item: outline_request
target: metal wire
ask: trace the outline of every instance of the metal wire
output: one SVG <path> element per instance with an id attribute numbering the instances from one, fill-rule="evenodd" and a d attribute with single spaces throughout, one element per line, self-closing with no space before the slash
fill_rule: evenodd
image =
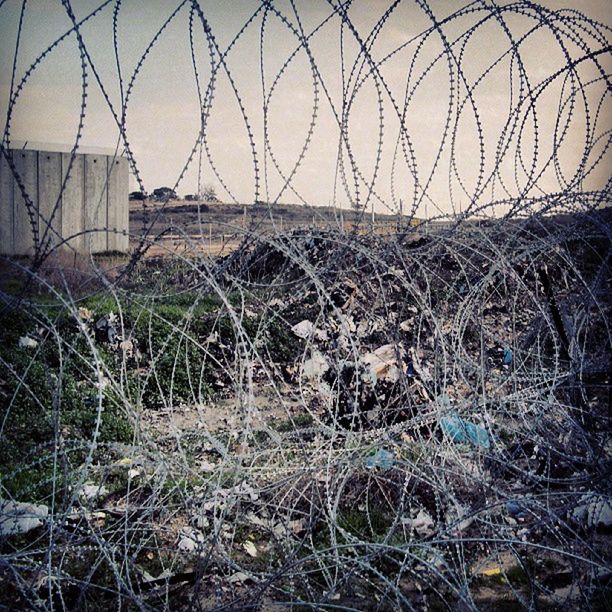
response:
<path id="1" fill-rule="evenodd" d="M 0 534 L 2 605 L 38 609 L 487 609 L 502 602 L 523 609 L 556 608 L 595 609 L 609 605 L 610 435 L 610 253 L 609 164 L 610 28 L 575 10 L 552 10 L 533 2 L 480 0 L 444 7 L 433 1 L 393 2 L 380 8 L 355 0 L 313 3 L 256 1 L 234 36 L 215 24 L 208 4 L 194 0 L 171 3 L 141 56 L 127 63 L 120 41 L 129 3 L 107 0 L 79 20 L 70 1 L 61 0 L 70 26 L 19 75 L 21 39 L 33 2 L 21 5 L 2 149 L 34 228 L 35 254 L 31 261 L 3 257 L 3 346 L 0 356 Z M 136 92 L 153 48 L 171 35 L 188 48 L 200 112 L 193 119 L 195 137 L 173 190 L 195 172 L 199 194 L 206 175 L 224 190 L 223 198 L 247 206 L 237 222 L 216 222 L 235 247 L 216 257 L 209 252 L 211 214 L 197 202 L 198 232 L 169 222 L 170 202 L 144 203 L 128 257 L 114 267 L 95 259 L 67 267 L 51 225 L 60 208 L 61 194 L 43 231 L 38 232 L 33 194 L 28 194 L 10 149 L 16 111 L 29 80 L 56 48 L 76 40 L 80 61 L 80 116 L 62 192 L 68 183 L 90 109 L 87 100 L 92 74 L 117 127 L 117 153 L 124 152 L 140 190 L 146 192 L 143 169 L 130 140 Z M 237 185 L 211 138 L 218 111 L 234 104 L 250 164 Z M 297 71 L 311 102 L 301 135 L 282 130 L 282 89 L 291 71 Z M 326 216 L 311 198 L 301 177 L 324 159 L 332 179 L 328 196 L 336 216 Z M 315 221 L 314 227 L 280 227 L 277 206 L 294 197 Z M 112 27 L 111 75 L 92 52 L 91 27 Z M 245 59 L 256 60 L 258 92 L 242 83 Z M 534 68 L 533 44 L 561 61 Z M 322 54 L 321 38 L 337 40 L 339 62 Z M 387 215 L 392 231 L 377 231 L 376 216 Z M 280 143 L 282 137 L 298 143 L 291 158 Z M 367 142 L 358 132 L 365 122 L 376 136 Z M 6 278 L 24 281 L 20 291 L 6 289 Z M 318 150 L 321 129 L 334 148 Z M 430 103 L 431 126 L 418 125 Z M 414 32 L 405 15 L 426 26 Z M 16 516 L 24 507 L 33 527 Z M 363 99 L 372 113 L 364 120 Z"/>

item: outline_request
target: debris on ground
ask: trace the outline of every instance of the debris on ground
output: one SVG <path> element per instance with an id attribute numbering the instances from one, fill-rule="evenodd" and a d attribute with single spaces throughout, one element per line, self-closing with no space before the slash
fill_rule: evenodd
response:
<path id="1" fill-rule="evenodd" d="M 18 484 L 39 477 L 39 460 L 61 475 L 54 513 L 54 536 L 69 552 L 61 568 L 76 567 L 82 541 L 95 552 L 107 540 L 136 562 L 138 570 L 120 570 L 149 588 L 190 588 L 198 574 L 217 581 L 230 602 L 237 593 L 267 581 L 281 592 L 292 586 L 323 606 L 327 587 L 318 572 L 359 576 L 360 603 L 369 583 L 384 593 L 381 566 L 399 577 L 395 593 L 418 607 L 429 584 L 442 591 L 446 600 L 467 606 L 466 592 L 476 601 L 529 595 L 531 583 L 547 591 L 546 602 L 580 602 L 580 594 L 562 590 L 579 581 L 598 594 L 610 558 L 605 543 L 611 520 L 610 497 L 603 482 L 612 456 L 607 411 L 607 317 L 603 289 L 596 289 L 606 253 L 601 226 L 577 219 L 581 234 L 591 236 L 588 249 L 570 239 L 578 230 L 516 227 L 517 238 L 510 246 L 502 229 L 469 227 L 450 242 L 434 235 L 414 241 L 399 242 L 374 236 L 348 236 L 328 230 L 290 232 L 277 237 L 278 245 L 256 241 L 247 249 L 224 262 L 226 290 L 240 294 L 231 301 L 214 300 L 199 288 L 184 307 L 125 307 L 121 319 L 104 311 L 75 310 L 70 351 L 80 352 L 76 379 L 63 383 L 68 393 L 87 392 L 77 411 L 91 410 L 85 435 L 77 439 L 64 411 L 59 413 L 57 446 L 41 446 L 40 456 L 29 456 L 5 478 L 16 498 L 32 501 L 37 512 L 11 527 L 3 520 L 3 537 L 31 536 L 47 519 L 43 511 L 54 492 Z M 563 279 L 555 302 L 560 312 L 582 312 L 580 325 L 567 326 L 573 358 L 565 356 L 537 269 L 546 260 L 549 280 Z M 125 414 L 131 428 L 121 443 L 108 436 Z M 550 253 L 547 242 L 564 240 L 576 260 Z M 35 332 L 42 354 L 48 351 L 48 334 Z M 51 383 L 48 404 L 52 407 L 57 381 L 41 371 Z M 21 345 L 21 352 L 31 361 L 36 353 Z M 581 293 L 585 282 L 595 287 L 590 294 Z M 196 312 L 197 300 L 206 300 L 206 308 Z M 286 252 L 300 252 L 300 264 Z"/>

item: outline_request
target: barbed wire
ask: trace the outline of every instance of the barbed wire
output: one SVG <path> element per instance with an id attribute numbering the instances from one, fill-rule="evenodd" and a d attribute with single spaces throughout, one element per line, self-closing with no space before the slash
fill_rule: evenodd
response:
<path id="1" fill-rule="evenodd" d="M 215 19 L 214 5 L 188 0 L 165 7 L 141 54 L 126 60 L 120 31 L 130 20 L 127 1 L 101 2 L 88 13 L 69 0 L 60 2 L 69 26 L 20 73 L 33 3 L 20 4 L 1 152 L 32 227 L 33 257 L 3 257 L 0 278 L 3 324 L 0 358 L 0 599 L 6 607 L 40 609 L 488 609 L 493 607 L 603 609 L 610 605 L 610 254 L 609 163 L 610 28 L 575 10 L 552 10 L 534 2 L 478 0 L 450 7 L 422 0 L 374 5 L 353 0 L 315 3 L 254 1 L 233 34 Z M 146 194 L 146 161 L 133 144 L 138 92 L 155 48 L 166 40 L 186 46 L 198 109 L 187 156 L 170 191 L 196 176 L 198 196 L 206 176 L 222 187 L 236 216 L 224 216 L 209 203 L 193 202 L 184 223 L 170 197 L 131 207 L 130 254 L 99 257 L 72 254 L 74 237 L 120 230 L 94 227 L 66 237 L 54 227 L 92 108 L 87 94 L 96 85 L 116 127 L 115 156 L 125 156 L 140 193 Z M 40 220 L 34 193 L 29 194 L 11 143 L 27 85 L 53 52 L 75 42 L 79 60 L 79 120 L 65 175 L 48 219 Z M 215 117 L 232 104 L 238 111 L 231 131 L 248 156 L 239 179 L 214 141 Z M 311 222 L 282 225 L 283 200 L 295 197 Z M 306 179 L 314 171 L 331 175 L 329 202 L 320 202 Z M 282 90 L 297 71 L 306 113 Z M 94 52 L 97 27 L 112 32 L 108 58 Z M 226 248 L 217 254 L 212 249 L 213 223 Z M 300 135 L 285 119 L 290 111 L 303 120 Z M 257 79 L 245 79 L 245 61 L 251 60 Z M 291 155 L 282 140 L 296 144 Z"/>

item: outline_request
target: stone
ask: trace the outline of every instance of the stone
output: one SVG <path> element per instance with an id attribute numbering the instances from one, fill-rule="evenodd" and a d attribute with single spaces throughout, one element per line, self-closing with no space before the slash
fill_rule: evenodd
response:
<path id="1" fill-rule="evenodd" d="M 7 536 L 19 534 L 24 534 L 43 525 L 48 515 L 49 511 L 48 506 L 44 505 L 2 500 L 0 503 L 0 536 Z"/>

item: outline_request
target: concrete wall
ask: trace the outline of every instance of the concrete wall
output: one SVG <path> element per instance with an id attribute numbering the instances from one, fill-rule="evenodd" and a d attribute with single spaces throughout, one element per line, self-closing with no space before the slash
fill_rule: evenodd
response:
<path id="1" fill-rule="evenodd" d="M 20 181 L 15 178 L 6 157 L 0 155 L 0 253 L 7 255 L 29 255 L 34 254 L 36 242 L 79 252 L 98 253 L 113 251 L 127 252 L 129 223 L 128 192 L 128 163 L 126 158 L 95 154 L 77 154 L 70 165 L 71 154 L 66 153 L 26 150 L 11 150 L 11 156 Z M 67 175 L 69 179 L 61 190 Z"/>

